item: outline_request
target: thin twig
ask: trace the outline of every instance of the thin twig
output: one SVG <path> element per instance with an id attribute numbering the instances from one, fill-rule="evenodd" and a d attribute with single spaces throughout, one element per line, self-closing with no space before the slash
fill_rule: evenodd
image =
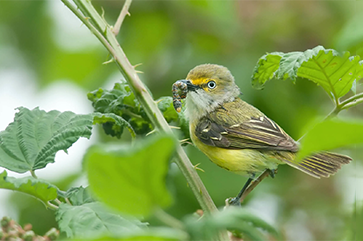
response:
<path id="1" fill-rule="evenodd" d="M 184 224 L 180 221 L 169 214 L 162 209 L 160 208 L 159 208 L 155 210 L 155 217 L 168 226 L 169 226 L 176 229 L 183 230 L 185 229 Z"/>
<path id="2" fill-rule="evenodd" d="M 112 29 L 113 34 L 116 36 L 118 35 L 123 21 L 125 19 L 126 15 L 129 15 L 130 17 L 130 14 L 128 10 L 131 4 L 132 0 L 126 0 L 115 24 L 113 28 Z"/>
<path id="3" fill-rule="evenodd" d="M 68 198 L 65 198 L 66 203 L 70 205 L 72 205 L 72 204 Z"/>
<path id="4" fill-rule="evenodd" d="M 271 171 L 267 169 L 259 176 L 258 176 L 256 180 L 252 181 L 251 183 L 245 191 L 242 196 L 240 200 L 240 202 L 243 202 L 246 197 L 260 182 L 264 179 L 269 176 Z"/>

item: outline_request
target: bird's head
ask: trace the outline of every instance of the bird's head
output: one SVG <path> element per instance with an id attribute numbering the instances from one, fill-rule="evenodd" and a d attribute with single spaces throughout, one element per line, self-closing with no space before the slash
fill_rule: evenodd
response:
<path id="1" fill-rule="evenodd" d="M 217 106 L 223 105 L 223 103 L 233 101 L 240 93 L 239 87 L 235 83 L 234 78 L 228 69 L 224 66 L 213 64 L 205 64 L 201 65 L 198 65 L 189 72 L 185 80 L 181 80 L 187 85 L 187 103 L 186 107 L 190 117 L 192 115 L 202 116 L 209 112 L 214 110 Z"/>

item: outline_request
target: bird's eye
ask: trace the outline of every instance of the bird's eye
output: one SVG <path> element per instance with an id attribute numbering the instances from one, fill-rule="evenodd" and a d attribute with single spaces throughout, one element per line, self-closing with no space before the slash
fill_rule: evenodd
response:
<path id="1" fill-rule="evenodd" d="M 210 89 L 214 89 L 216 86 L 216 82 L 214 81 L 209 81 L 207 84 L 208 88 Z"/>

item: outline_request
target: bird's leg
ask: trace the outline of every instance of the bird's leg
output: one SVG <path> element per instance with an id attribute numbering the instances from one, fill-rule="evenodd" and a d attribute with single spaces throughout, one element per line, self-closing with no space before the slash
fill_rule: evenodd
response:
<path id="1" fill-rule="evenodd" d="M 228 204 L 232 206 L 241 206 L 241 204 L 240 200 L 244 192 L 253 180 L 254 174 L 253 176 L 249 178 L 241 190 L 236 197 L 232 198 L 233 199 L 228 200 Z"/>
<path id="2" fill-rule="evenodd" d="M 268 169 L 269 173 L 269 175 L 272 177 L 270 178 L 275 178 L 275 174 L 277 174 L 277 169 Z"/>

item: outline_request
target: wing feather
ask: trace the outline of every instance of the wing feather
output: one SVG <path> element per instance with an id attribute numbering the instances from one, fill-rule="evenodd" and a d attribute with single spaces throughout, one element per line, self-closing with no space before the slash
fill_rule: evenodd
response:
<path id="1" fill-rule="evenodd" d="M 227 111 L 223 108 L 217 112 L 211 113 L 199 120 L 198 124 L 196 125 L 195 132 L 196 136 L 205 144 L 230 149 L 251 149 L 277 151 L 285 151 L 296 152 L 298 151 L 298 147 L 295 141 L 274 122 L 260 112 L 257 112 L 258 116 L 250 117 L 243 116 L 240 121 L 230 118 Z"/>

